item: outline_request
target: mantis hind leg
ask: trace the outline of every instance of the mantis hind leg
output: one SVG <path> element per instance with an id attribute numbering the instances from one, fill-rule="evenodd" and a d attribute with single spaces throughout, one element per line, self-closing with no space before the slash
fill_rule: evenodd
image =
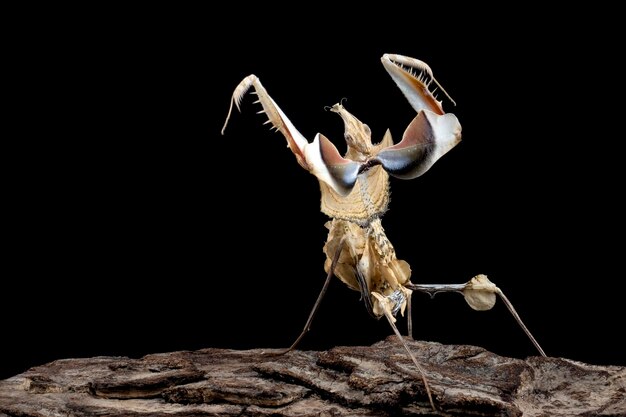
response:
<path id="1" fill-rule="evenodd" d="M 374 318 L 378 319 L 379 317 L 374 314 L 372 306 L 372 301 L 371 294 L 366 282 L 365 278 L 359 268 L 356 268 L 356 276 L 360 291 L 361 295 L 361 298 L 364 302 L 368 314 Z"/>
<path id="2" fill-rule="evenodd" d="M 407 303 L 407 335 L 409 339 L 413 339 L 412 333 L 413 335 L 412 314 L 412 298 L 408 296 Z"/>
<path id="3" fill-rule="evenodd" d="M 388 309 L 383 309 L 385 316 L 387 319 L 394 332 L 403 346 L 419 373 L 424 384 L 425 389 L 431 406 L 435 411 L 437 410 L 434 404 L 430 387 L 423 368 L 412 353 L 394 322 L 394 319 L 391 313 Z"/>
<path id="4" fill-rule="evenodd" d="M 313 320 L 326 293 L 338 261 L 345 241 L 345 236 L 340 242 L 334 255 L 325 282 L 311 311 L 304 327 L 300 334 L 290 347 L 285 350 L 278 353 L 280 355 L 285 354 L 296 348 L 296 347 L 305 335 L 310 329 Z"/>
<path id="5" fill-rule="evenodd" d="M 546 354 L 525 324 L 509 300 L 501 290 L 484 275 L 480 274 L 463 284 L 417 284 L 409 283 L 405 286 L 412 290 L 426 293 L 433 297 L 438 293 L 443 292 L 454 292 L 462 294 L 471 308 L 478 311 L 483 311 L 491 309 L 495 303 L 496 299 L 496 295 L 499 296 L 516 321 L 540 354 L 541 356 L 546 357 Z M 411 317 L 409 312 L 409 319 Z"/>

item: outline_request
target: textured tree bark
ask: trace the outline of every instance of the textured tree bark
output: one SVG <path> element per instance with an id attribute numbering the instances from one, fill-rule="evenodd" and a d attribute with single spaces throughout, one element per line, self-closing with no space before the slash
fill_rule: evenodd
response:
<path id="1" fill-rule="evenodd" d="M 410 415 L 467 416 L 626 416 L 626 367 L 595 366 L 560 358 L 531 357 L 524 360 L 501 357 L 478 347 L 406 340 L 426 371 L 438 410 L 434 413 L 429 404 L 421 379 L 396 337 L 389 338 L 369 347 L 337 347 L 324 352 L 294 351 L 284 355 L 275 355 L 279 351 L 257 349 L 244 351 L 217 349 L 208 349 L 148 355 L 140 359 L 120 357 L 101 357 L 60 360 L 31 369 L 24 373 L 0 382 L 0 416 L 215 416 L 375 416 Z"/>

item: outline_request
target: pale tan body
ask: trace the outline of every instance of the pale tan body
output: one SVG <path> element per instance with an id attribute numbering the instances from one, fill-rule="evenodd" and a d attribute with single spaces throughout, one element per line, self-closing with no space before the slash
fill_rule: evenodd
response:
<path id="1" fill-rule="evenodd" d="M 376 317 L 386 317 L 422 376 L 430 403 L 435 408 L 424 370 L 407 347 L 394 323 L 397 312 L 404 313 L 408 304 L 409 337 L 411 332 L 410 298 L 413 289 L 433 294 L 445 291 L 461 292 L 470 306 L 477 310 L 488 310 L 495 304 L 495 294 L 500 295 L 525 331 L 542 354 L 542 350 L 527 330 L 502 292 L 482 274 L 463 285 L 418 285 L 410 283 L 411 269 L 407 262 L 397 259 L 395 251 L 382 226 L 381 219 L 389 205 L 389 172 L 403 179 L 411 179 L 423 174 L 432 164 L 460 141 L 462 128 L 454 115 L 442 111 L 441 102 L 436 100 L 429 89 L 431 83 L 436 82 L 429 67 L 415 58 L 384 54 L 382 61 L 389 73 L 418 113 L 414 120 L 408 126 L 400 143 L 394 146 L 390 132 L 386 132 L 380 143 L 372 145 L 370 129 L 338 103 L 329 109 L 340 115 L 345 125 L 346 154 L 341 157 L 329 140 L 319 133 L 311 143 L 301 135 L 270 96 L 254 74 L 244 78 L 235 90 L 224 128 L 228 122 L 234 104 L 238 107 L 248 88 L 253 87 L 269 123 L 284 135 L 299 164 L 319 179 L 321 194 L 321 211 L 333 219 L 325 224 L 329 231 L 323 250 L 327 257 L 324 268 L 328 275 L 326 283 L 302 333 L 290 349 L 296 345 L 308 329 L 333 273 L 350 288 L 363 294 L 369 312 Z M 396 168 L 401 164 L 415 162 L 414 166 Z"/>

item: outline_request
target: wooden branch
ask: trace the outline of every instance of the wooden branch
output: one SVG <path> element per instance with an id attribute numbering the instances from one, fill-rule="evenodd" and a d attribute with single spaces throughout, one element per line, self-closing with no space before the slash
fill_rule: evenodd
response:
<path id="1" fill-rule="evenodd" d="M 431 415 L 452 416 L 626 416 L 626 367 L 595 366 L 560 358 L 531 357 L 525 360 L 501 357 L 478 347 L 406 340 L 425 370 L 439 411 L 435 413 L 430 408 L 422 382 L 398 340 L 394 336 L 368 347 L 337 347 L 324 352 L 296 351 L 280 356 L 277 350 L 238 350 L 208 349 L 148 355 L 140 359 L 120 357 L 102 357 L 60 360 L 31 369 L 24 373 L 0 382 L 0 416 L 85 416 L 96 415 L 119 416 L 240 416 L 244 415 L 265 416 L 354 416 Z"/>

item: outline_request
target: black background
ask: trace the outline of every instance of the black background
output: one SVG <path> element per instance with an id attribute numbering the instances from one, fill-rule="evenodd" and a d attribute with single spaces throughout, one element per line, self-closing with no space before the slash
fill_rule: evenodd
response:
<path id="1" fill-rule="evenodd" d="M 224 137 L 220 133 L 233 89 L 246 74 L 255 73 L 292 122 L 309 141 L 320 131 L 344 150 L 342 119 L 323 108 L 346 98 L 345 107 L 371 127 L 376 142 L 389 127 L 396 141 L 415 114 L 378 61 L 384 52 L 404 54 L 426 61 L 458 105 L 443 102 L 445 110 L 456 113 L 463 127 L 463 141 L 422 177 L 412 181 L 392 180 L 392 205 L 382 221 L 399 257 L 411 263 L 414 283 L 462 283 L 483 272 L 504 291 L 548 354 L 598 364 L 626 365 L 622 335 L 624 312 L 619 286 L 623 280 L 623 189 L 618 148 L 623 140 L 620 108 L 611 105 L 618 79 L 612 73 L 614 54 L 600 52 L 596 46 L 611 41 L 611 34 L 580 30 L 579 21 L 565 16 L 546 16 L 532 10 L 494 11 L 496 18 L 464 19 L 461 25 L 439 12 L 410 13 L 392 9 L 363 16 L 327 10 L 255 10 L 243 8 L 229 12 L 167 9 L 84 11 L 79 19 L 53 19 L 25 50 L 23 93 L 15 108 L 22 118 L 17 167 L 9 179 L 16 193 L 12 198 L 7 269 L 4 276 L 1 379 L 55 359 L 101 355 L 139 356 L 154 352 L 211 347 L 246 349 L 288 346 L 297 337 L 322 286 L 326 216 L 320 213 L 318 181 L 299 167 L 281 135 L 269 131 L 251 95 L 244 98 L 243 114 L 234 113 Z M 418 293 L 414 297 L 415 338 L 445 343 L 476 344 L 503 355 L 523 357 L 537 353 L 500 301 L 490 312 L 473 312 L 457 294 L 442 294 L 433 299 Z M 302 349 L 325 349 L 338 345 L 369 345 L 393 333 L 385 321 L 370 318 L 356 294 L 335 279 Z"/>

